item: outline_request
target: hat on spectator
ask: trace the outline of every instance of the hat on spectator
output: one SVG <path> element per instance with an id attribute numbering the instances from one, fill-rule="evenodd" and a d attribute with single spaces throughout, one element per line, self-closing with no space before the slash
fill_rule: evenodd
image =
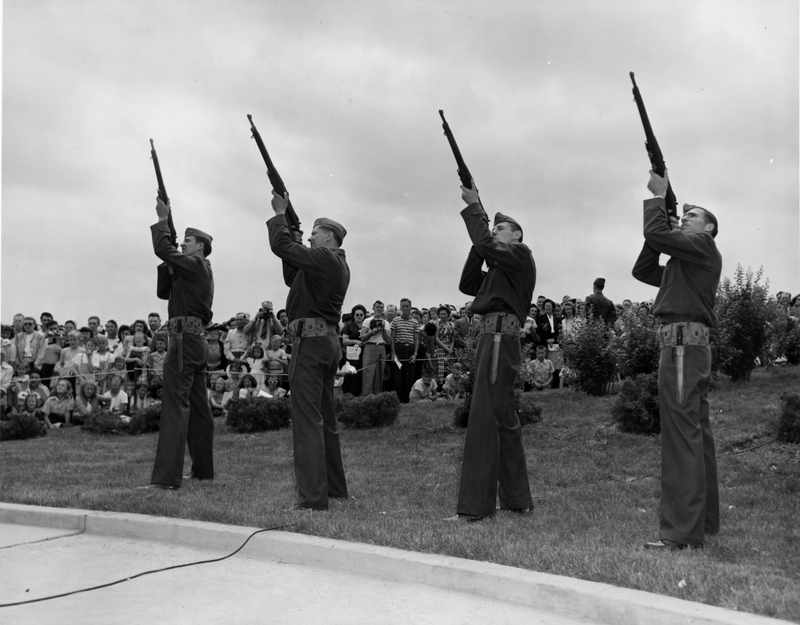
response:
<path id="1" fill-rule="evenodd" d="M 328 218 L 320 218 L 314 221 L 314 227 L 320 226 L 333 231 L 337 233 L 340 239 L 343 240 L 347 233 L 346 229 L 342 225 L 336 221 Z"/>
<path id="2" fill-rule="evenodd" d="M 497 211 L 494 218 L 494 226 L 496 226 L 500 223 L 507 222 L 515 225 L 520 231 L 521 235 L 519 240 L 522 241 L 523 230 L 520 224 L 514 219 L 509 216 L 503 214 Z"/>
<path id="3" fill-rule="evenodd" d="M 567 295 L 566 295 L 562 297 L 562 304 L 569 302 L 573 304 L 576 304 L 577 300 Z"/>

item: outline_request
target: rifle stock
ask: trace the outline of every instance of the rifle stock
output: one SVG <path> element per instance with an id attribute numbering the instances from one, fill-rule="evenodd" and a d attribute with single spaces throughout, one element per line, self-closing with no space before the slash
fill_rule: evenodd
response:
<path id="1" fill-rule="evenodd" d="M 646 138 L 645 145 L 652 168 L 654 172 L 663 177 L 666 168 L 662 152 L 653 132 L 643 100 L 635 80 L 633 71 L 629 73 L 633 86 L 633 94 L 640 116 L 644 129 Z M 665 198 L 665 204 L 668 216 L 678 219 L 677 206 L 677 201 L 671 186 L 671 182 L 668 182 L 668 186 Z"/>
<path id="2" fill-rule="evenodd" d="M 255 141 L 267 168 L 267 174 L 273 189 L 276 193 L 283 197 L 287 190 L 267 151 L 261 136 L 253 122 L 252 115 L 246 114 L 250 124 L 252 133 L 252 137 Z M 300 227 L 300 222 L 294 209 L 291 201 L 289 199 L 285 215 L 290 230 L 298 232 L 302 235 L 302 231 Z"/>

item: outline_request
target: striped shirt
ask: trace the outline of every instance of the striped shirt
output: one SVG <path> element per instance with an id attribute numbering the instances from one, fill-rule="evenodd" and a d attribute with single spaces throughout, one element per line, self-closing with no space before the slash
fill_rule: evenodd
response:
<path id="1" fill-rule="evenodd" d="M 414 318 L 404 319 L 398 315 L 391 321 L 391 328 L 395 333 L 395 344 L 414 344 L 415 334 L 419 334 L 419 324 Z"/>

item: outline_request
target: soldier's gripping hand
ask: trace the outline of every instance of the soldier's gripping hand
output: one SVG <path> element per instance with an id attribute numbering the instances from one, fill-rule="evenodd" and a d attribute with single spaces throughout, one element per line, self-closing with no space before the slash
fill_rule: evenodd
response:
<path id="1" fill-rule="evenodd" d="M 656 196 L 665 197 L 669 183 L 668 172 L 665 167 L 664 176 L 662 177 L 656 173 L 651 168 L 650 173 L 650 179 L 646 187 Z"/>
<path id="2" fill-rule="evenodd" d="M 169 204 L 165 204 L 160 198 L 157 198 L 156 210 L 158 217 L 160 221 L 166 220 L 169 216 L 170 210 L 171 210 Z"/>
<path id="3" fill-rule="evenodd" d="M 282 196 L 273 190 L 272 195 L 271 205 L 276 215 L 280 215 L 285 214 L 289 201 L 288 195 L 288 191 Z"/>
<path id="4" fill-rule="evenodd" d="M 461 187 L 462 193 L 462 198 L 466 203 L 468 205 L 479 203 L 480 200 L 478 191 L 474 182 L 475 181 L 471 179 L 472 188 L 468 188 L 462 185 Z"/>

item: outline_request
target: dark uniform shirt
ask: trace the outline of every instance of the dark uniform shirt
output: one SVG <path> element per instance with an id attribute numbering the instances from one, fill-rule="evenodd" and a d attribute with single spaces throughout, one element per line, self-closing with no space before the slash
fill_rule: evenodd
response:
<path id="1" fill-rule="evenodd" d="M 308 248 L 293 241 L 284 215 L 276 215 L 267 222 L 270 246 L 274 254 L 283 260 L 284 283 L 290 287 L 286 305 L 287 314 L 290 321 L 311 317 L 323 317 L 327 323 L 338 324 L 341 317 L 341 308 L 350 282 L 350 273 L 344 249 L 333 250 L 322 247 Z"/>
<path id="2" fill-rule="evenodd" d="M 678 229 L 671 229 L 666 215 L 663 198 L 653 198 L 644 201 L 644 229 L 645 243 L 632 272 L 633 276 L 643 282 L 659 288 L 652 313 L 659 317 L 662 323 L 670 323 L 691 321 L 704 323 L 711 327 L 716 326 L 717 318 L 713 308 L 722 268 L 722 258 L 710 233 L 685 233 Z M 658 264 L 659 257 L 662 253 L 671 256 L 665 267 Z"/>
<path id="3" fill-rule="evenodd" d="M 479 203 L 468 205 L 461 213 L 473 244 L 462 272 L 459 288 L 462 293 L 474 297 L 471 307 L 472 312 L 482 315 L 495 312 L 514 313 L 523 324 L 527 316 L 536 282 L 536 272 L 535 263 L 530 250 L 526 245 L 520 242 L 505 244 L 494 239 L 490 233 L 488 217 Z M 483 271 L 482 266 L 485 261 L 489 271 Z"/>
<path id="4" fill-rule="evenodd" d="M 213 315 L 211 308 L 213 304 L 214 288 L 213 272 L 209 260 L 196 256 L 187 256 L 175 249 L 170 243 L 170 232 L 167 222 L 159 222 L 151 226 L 154 251 L 157 256 L 173 269 L 171 292 L 168 305 L 168 314 L 170 318 L 181 316 L 193 316 L 200 317 L 204 324 L 209 324 Z"/>
<path id="5" fill-rule="evenodd" d="M 595 319 L 600 318 L 607 324 L 612 324 L 616 321 L 617 315 L 614 303 L 601 292 L 597 292 L 588 297 L 585 302 L 587 313 L 591 311 Z"/>

